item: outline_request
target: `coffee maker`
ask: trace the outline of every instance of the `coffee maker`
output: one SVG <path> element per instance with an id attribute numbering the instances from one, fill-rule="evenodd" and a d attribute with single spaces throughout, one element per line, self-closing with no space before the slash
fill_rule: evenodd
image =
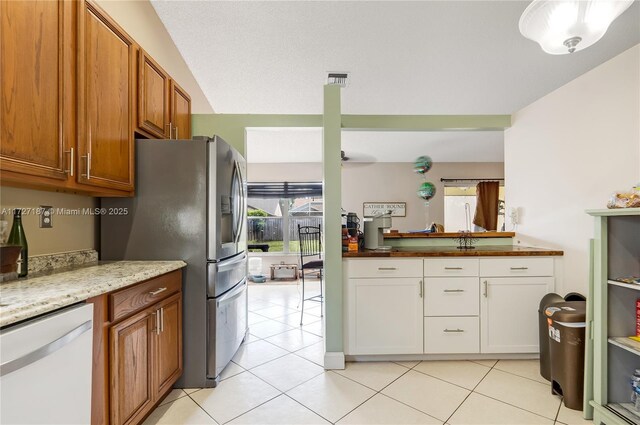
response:
<path id="1" fill-rule="evenodd" d="M 365 243 L 365 249 L 379 250 L 388 249 L 391 247 L 384 246 L 384 238 L 383 234 L 384 229 L 388 229 L 392 226 L 390 213 L 386 213 L 369 219 L 365 219 L 364 225 Z"/>

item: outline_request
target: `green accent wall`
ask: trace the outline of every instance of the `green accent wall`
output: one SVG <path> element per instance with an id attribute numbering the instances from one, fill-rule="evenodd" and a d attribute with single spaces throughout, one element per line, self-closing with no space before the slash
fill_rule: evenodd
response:
<path id="1" fill-rule="evenodd" d="M 246 128 L 273 127 L 322 127 L 323 123 L 323 115 L 264 115 L 248 114 L 244 115 L 240 114 L 194 114 L 192 117 L 192 134 L 199 136 L 203 135 L 206 136 L 218 135 L 237 149 L 244 155 L 245 147 L 245 136 Z"/>
<path id="2" fill-rule="evenodd" d="M 506 115 L 342 115 L 342 126 L 344 130 L 417 131 L 501 131 L 511 126 L 511 115 Z"/>

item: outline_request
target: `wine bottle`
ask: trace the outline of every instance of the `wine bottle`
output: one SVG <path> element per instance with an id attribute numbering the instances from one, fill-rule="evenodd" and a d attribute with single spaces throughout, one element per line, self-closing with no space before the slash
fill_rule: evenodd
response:
<path id="1" fill-rule="evenodd" d="M 20 255 L 18 261 L 18 267 L 17 271 L 19 277 L 23 277 L 27 275 L 28 271 L 28 245 L 21 219 L 22 209 L 15 209 L 13 223 L 7 243 L 11 245 L 17 245 L 21 247 Z"/>

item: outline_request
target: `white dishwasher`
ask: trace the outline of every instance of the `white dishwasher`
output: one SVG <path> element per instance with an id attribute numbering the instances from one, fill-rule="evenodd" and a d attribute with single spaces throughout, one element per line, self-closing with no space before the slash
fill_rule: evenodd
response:
<path id="1" fill-rule="evenodd" d="M 63 309 L 12 327 L 0 331 L 0 424 L 89 424 L 91 420 L 92 331 L 93 307 L 90 303 Z"/>

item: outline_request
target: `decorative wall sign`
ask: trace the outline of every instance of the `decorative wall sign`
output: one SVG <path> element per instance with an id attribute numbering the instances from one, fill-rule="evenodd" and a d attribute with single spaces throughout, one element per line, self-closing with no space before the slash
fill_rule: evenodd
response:
<path id="1" fill-rule="evenodd" d="M 392 217 L 406 217 L 406 202 L 364 202 L 363 205 L 363 217 L 374 217 L 386 213 L 390 211 Z"/>

